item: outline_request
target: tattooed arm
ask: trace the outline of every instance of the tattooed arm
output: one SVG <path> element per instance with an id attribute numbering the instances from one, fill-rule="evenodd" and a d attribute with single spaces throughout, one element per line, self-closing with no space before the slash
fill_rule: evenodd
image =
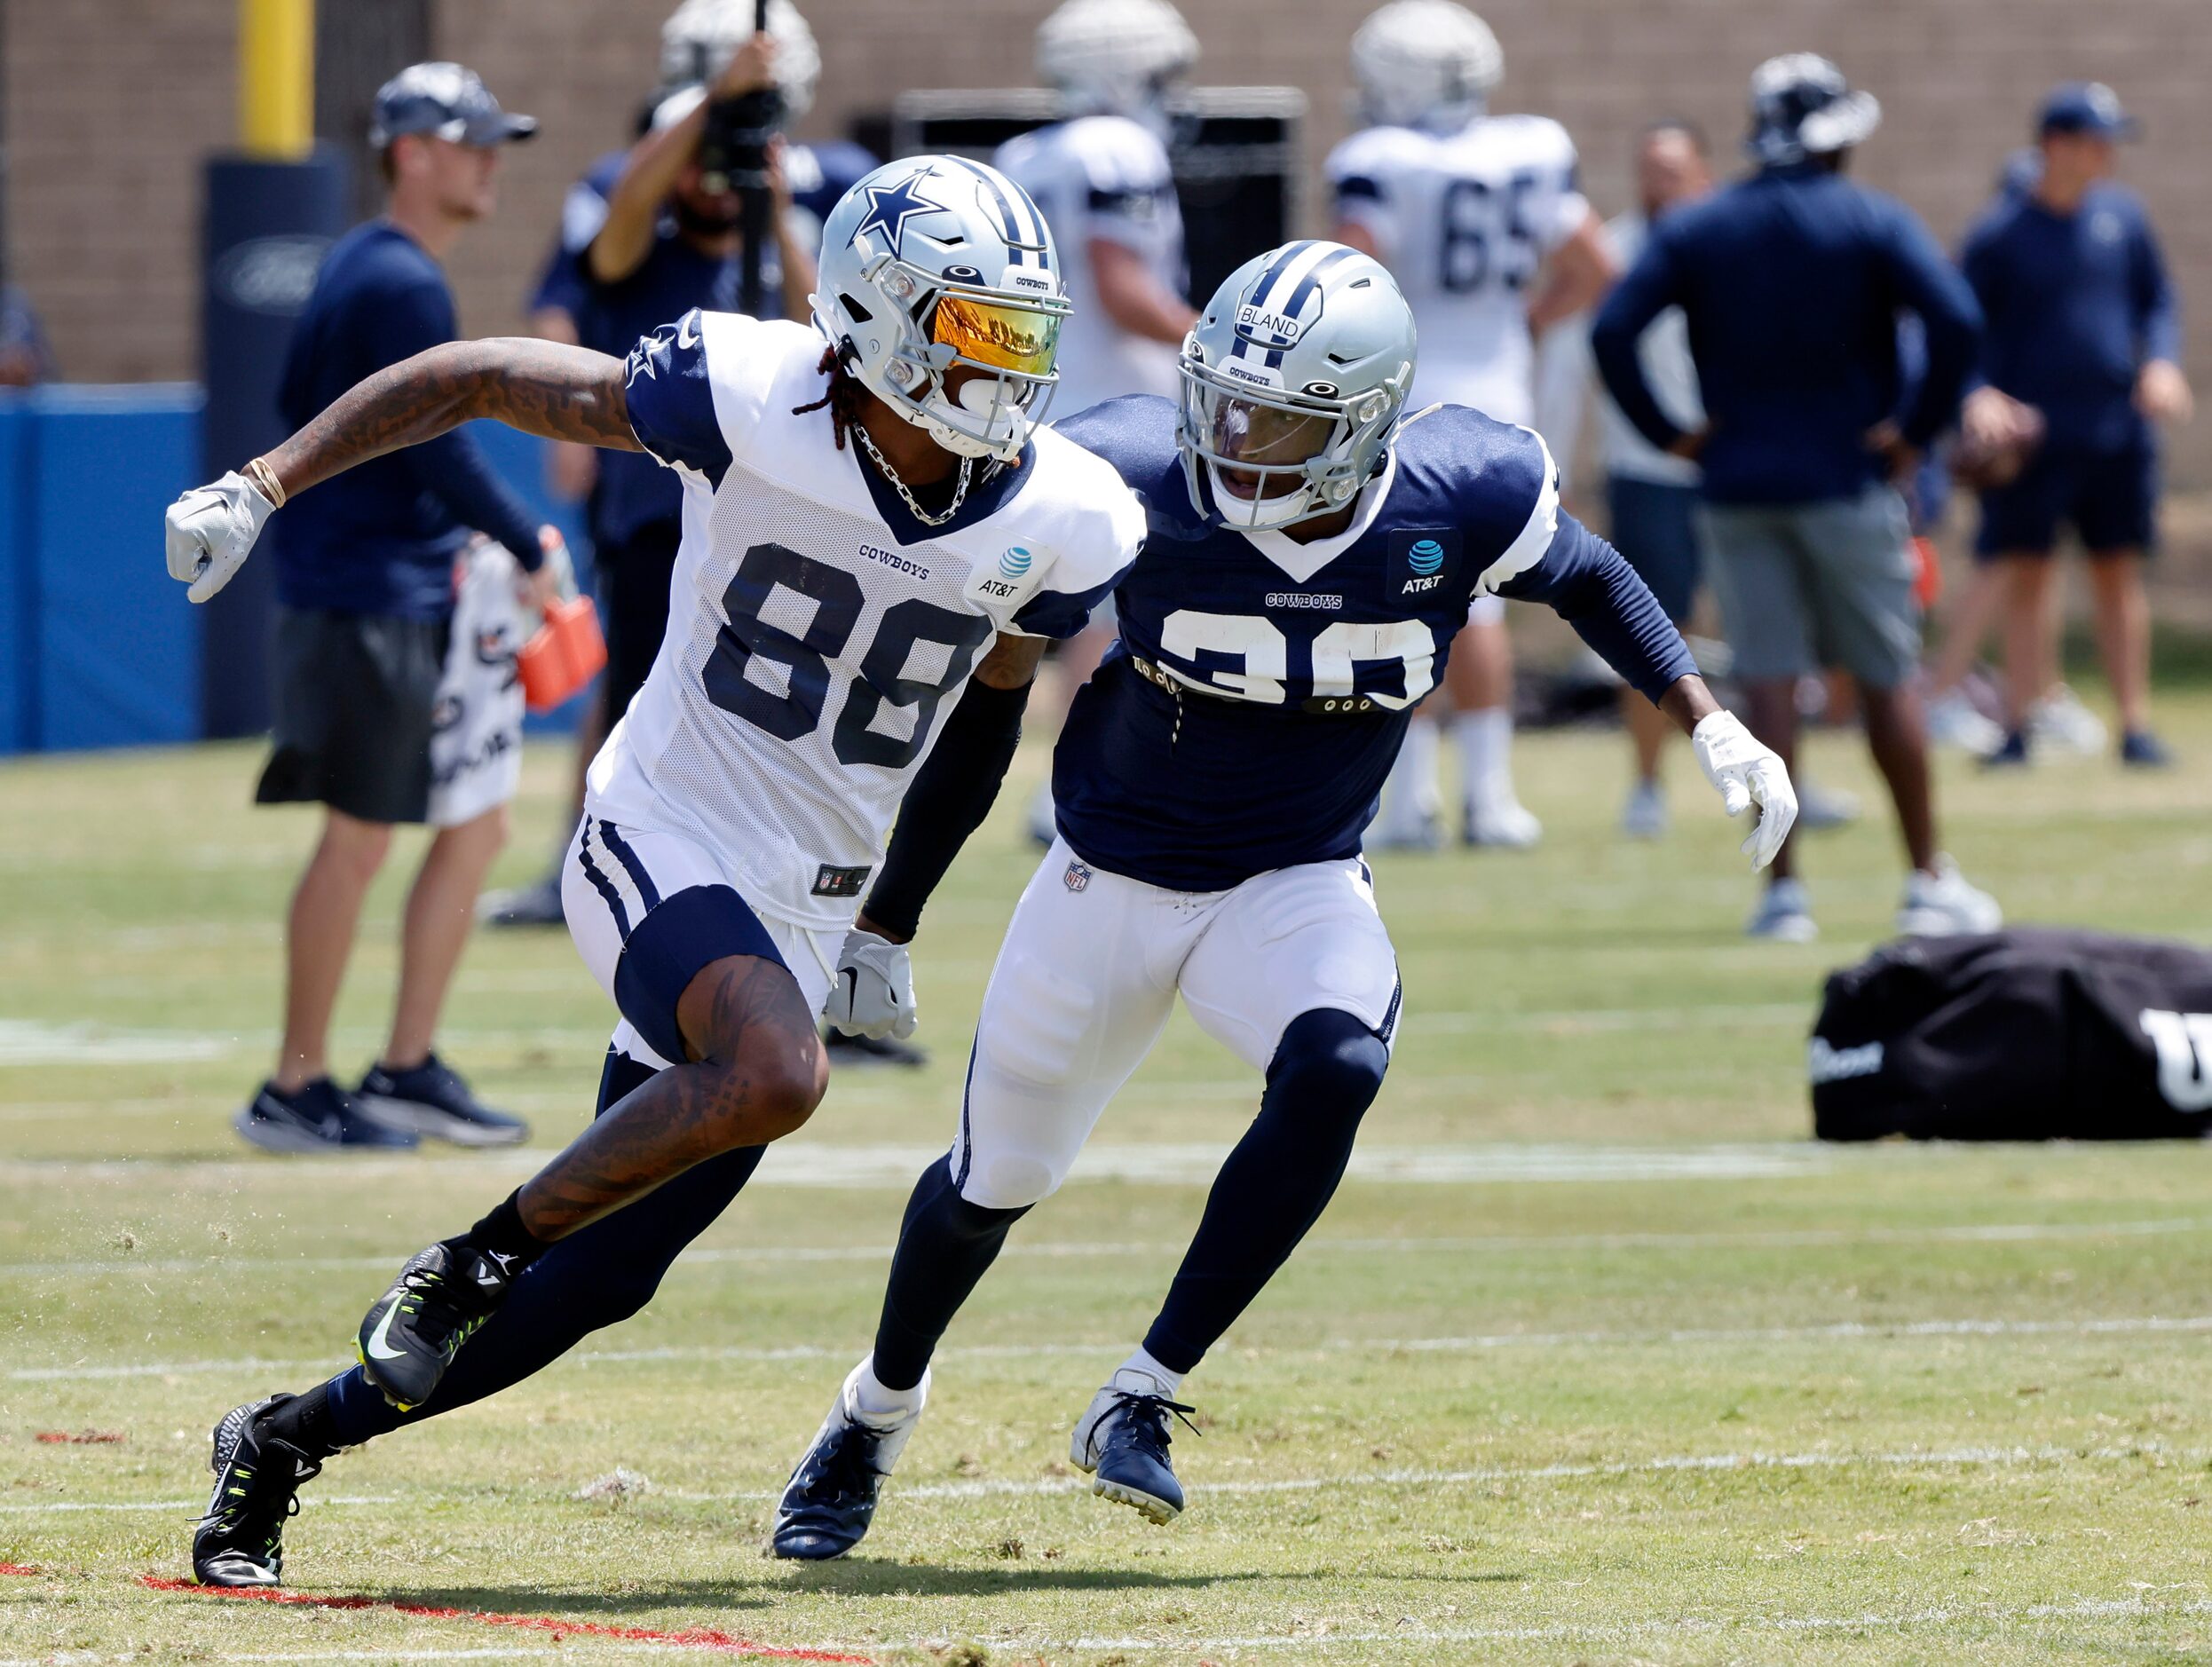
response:
<path id="1" fill-rule="evenodd" d="M 618 449 L 641 449 L 628 423 L 623 359 L 588 350 L 532 338 L 494 338 L 447 344 L 417 354 L 363 380 L 263 459 L 287 498 L 369 458 L 436 438 L 472 419 L 490 418 L 533 435 Z"/>

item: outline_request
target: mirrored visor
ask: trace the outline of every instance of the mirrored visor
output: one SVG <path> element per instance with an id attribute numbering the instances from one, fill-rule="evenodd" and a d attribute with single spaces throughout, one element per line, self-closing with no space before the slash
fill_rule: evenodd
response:
<path id="1" fill-rule="evenodd" d="M 1039 378 L 1053 374 L 1061 317 L 1032 309 L 948 294 L 938 300 L 931 325 L 931 340 L 952 347 L 961 358 L 980 364 Z"/>

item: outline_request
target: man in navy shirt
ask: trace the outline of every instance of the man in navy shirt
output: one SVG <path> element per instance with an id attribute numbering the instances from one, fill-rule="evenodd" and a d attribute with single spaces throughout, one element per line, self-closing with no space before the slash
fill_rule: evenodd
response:
<path id="1" fill-rule="evenodd" d="M 1921 645 L 1907 510 L 1892 481 L 1905 479 L 1955 413 L 1978 339 L 1979 313 L 1971 292 L 1909 209 L 1843 177 L 1850 150 L 1876 129 L 1880 107 L 1821 57 L 1796 53 L 1767 61 L 1751 77 L 1753 175 L 1655 224 L 1640 258 L 1602 306 L 1592 330 L 1592 353 L 1618 408 L 1654 446 L 1702 464 L 1701 525 L 1737 672 L 1748 686 L 1751 730 L 1794 766 L 1797 682 L 1831 665 L 1857 680 L 1870 748 L 1892 793 L 1911 865 L 1897 928 L 1907 934 L 1991 930 L 2002 917 L 1995 901 L 1966 883 L 1939 847 L 1923 714 L 1910 686 Z M 1665 415 L 1647 383 L 1637 350 L 1644 328 L 1674 305 L 1682 308 L 1708 420 L 1690 433 Z M 1751 935 L 1803 943 L 1818 931 L 1788 845 L 1747 928 Z M 1925 369 L 1908 391 L 1899 369 L 1900 314 L 1917 314 L 1925 341 Z"/>
<path id="2" fill-rule="evenodd" d="M 2155 236 L 2137 197 L 2112 181 L 2118 140 L 2134 136 L 2135 125 L 2109 86 L 2073 82 L 2053 91 L 2039 116 L 2040 171 L 2027 190 L 2003 194 L 1968 235 L 1961 262 L 1988 320 L 1978 387 L 1963 414 L 1969 437 L 1993 447 L 2042 430 L 2016 477 L 1985 491 L 1978 554 L 2001 565 L 2004 584 L 2006 686 L 2010 734 L 1992 762 L 2026 762 L 2031 710 L 2055 682 L 2059 594 L 2050 557 L 2060 523 L 2072 523 L 2090 553 L 2099 648 L 2121 713 L 2123 762 L 2156 768 L 2171 761 L 2148 726 L 2149 620 L 2140 564 L 2153 538 L 2158 468 L 2152 423 L 2186 419 L 2192 399 L 2182 369 L 2178 310 Z"/>
<path id="3" fill-rule="evenodd" d="M 365 895 L 389 849 L 392 825 L 427 819 L 437 691 L 448 653 L 457 557 L 478 530 L 511 549 L 542 603 L 553 595 L 558 535 L 541 526 L 463 433 L 375 460 L 297 506 L 276 533 L 275 743 L 256 794 L 258 802 L 320 802 L 327 808 L 323 834 L 290 905 L 284 1037 L 275 1073 L 236 1120 L 246 1139 L 280 1150 L 412 1145 L 423 1129 L 475 1145 L 520 1140 L 524 1125 L 483 1107 L 432 1050 L 434 1027 L 467 934 L 477 891 L 506 834 L 503 805 L 435 834 L 407 902 L 397 1005 L 388 1046 L 355 1094 L 341 1089 L 328 1074 L 328 1031 Z M 458 334 L 440 261 L 469 225 L 492 213 L 499 146 L 534 132 L 534 120 L 502 112 L 478 78 L 457 64 L 432 63 L 405 69 L 378 92 L 372 135 L 391 192 L 386 213 L 342 238 L 326 259 L 291 342 L 278 398 L 284 420 L 298 426 L 363 377 Z"/>

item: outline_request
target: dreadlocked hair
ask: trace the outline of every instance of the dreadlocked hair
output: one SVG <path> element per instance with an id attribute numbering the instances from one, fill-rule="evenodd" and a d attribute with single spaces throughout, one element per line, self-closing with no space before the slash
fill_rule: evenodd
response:
<path id="1" fill-rule="evenodd" d="M 792 407 L 792 415 L 805 415 L 827 407 L 831 414 L 835 446 L 841 451 L 846 449 L 847 431 L 859 423 L 858 399 L 863 386 L 848 368 L 845 360 L 854 351 L 849 344 L 827 346 L 817 366 L 818 373 L 829 378 L 825 393 L 816 400 Z"/>

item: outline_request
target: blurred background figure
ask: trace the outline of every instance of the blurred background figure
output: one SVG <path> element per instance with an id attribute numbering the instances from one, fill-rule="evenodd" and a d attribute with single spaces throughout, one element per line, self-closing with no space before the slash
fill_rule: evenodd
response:
<path id="1" fill-rule="evenodd" d="M 1351 61 L 1364 128 L 1335 149 L 1325 167 L 1335 205 L 1334 238 L 1384 261 L 1413 308 L 1421 342 L 1414 406 L 1441 401 L 1469 407 L 1509 423 L 1533 423 L 1536 339 L 1553 325 L 1595 304 L 1616 272 L 1597 217 L 1576 186 L 1576 150 L 1563 127 L 1540 115 L 1489 115 L 1488 99 L 1503 75 L 1502 51 L 1488 25 L 1451 0 L 1394 0 L 1367 18 L 1352 41 Z M 1502 601 L 1479 598 L 1448 660 L 1446 684 L 1461 753 L 1462 836 L 1467 843 L 1525 848 L 1541 838 L 1541 823 L 1519 803 L 1511 772 L 1513 664 Z M 1442 841 L 1436 719 L 1417 715 L 1389 783 L 1371 842 L 1386 849 L 1432 849 Z"/>
<path id="2" fill-rule="evenodd" d="M 415 1145 L 421 1129 L 477 1146 L 522 1139 L 524 1124 L 478 1104 L 462 1079 L 431 1050 L 437 1023 L 469 932 L 479 886 L 507 835 L 504 802 L 435 834 L 407 898 L 397 1001 L 387 1046 L 353 1093 L 339 1088 L 328 1073 L 329 1026 L 366 893 L 389 851 L 392 826 L 430 819 L 436 704 L 452 638 L 456 562 L 476 529 L 499 541 L 528 574 L 539 611 L 554 597 L 565 556 L 556 531 L 540 525 L 462 431 L 371 462 L 297 503 L 273 535 L 279 605 L 274 631 L 273 747 L 256 793 L 258 802 L 318 802 L 326 806 L 324 831 L 292 899 L 288 926 L 284 1029 L 276 1071 L 235 1121 L 247 1140 L 278 1151 Z M 534 119 L 504 113 L 475 74 L 453 63 L 406 68 L 378 91 L 371 135 L 389 191 L 385 214 L 350 233 L 329 251 L 289 344 L 279 399 L 284 422 L 296 428 L 365 376 L 459 335 L 441 264 L 466 229 L 494 212 L 500 146 L 535 132 Z"/>
<path id="3" fill-rule="evenodd" d="M 663 29 L 661 63 L 664 82 L 630 150 L 597 162 L 567 194 L 557 246 L 533 302 L 536 332 L 614 355 L 691 309 L 740 310 L 740 197 L 725 141 L 709 138 L 715 107 L 773 87 L 782 100 L 778 121 L 796 121 L 810 106 L 819 73 L 819 53 L 805 20 L 788 0 L 771 0 L 769 31 L 754 36 L 752 0 L 687 0 Z M 682 489 L 675 477 L 647 455 L 560 445 L 552 454 L 559 487 L 583 488 L 609 663 L 577 736 L 576 805 L 581 808 L 583 770 L 646 676 L 666 630 L 669 582 L 681 530 Z M 776 192 L 775 246 L 762 260 L 769 300 L 778 315 L 804 322 L 809 314 L 827 170 L 809 152 L 815 211 L 801 214 L 788 188 L 794 146 L 777 145 L 769 170 Z M 546 874 L 532 885 L 485 898 L 486 918 L 499 926 L 560 926 L 559 864 L 575 820 L 570 818 Z M 866 152 L 839 146 L 828 159 L 842 174 Z"/>
<path id="4" fill-rule="evenodd" d="M 1878 126 L 1880 106 L 1821 57 L 1794 53 L 1762 63 L 1752 77 L 1750 150 L 1758 171 L 1652 225 L 1640 258 L 1604 304 L 1592 330 L 1592 350 L 1611 397 L 1651 444 L 1702 465 L 1700 516 L 1736 674 L 1748 688 L 1750 728 L 1795 768 L 1797 680 L 1831 668 L 1851 675 L 1873 757 L 1890 790 L 1911 868 L 1896 925 L 1905 934 L 1994 930 L 2002 912 L 1940 853 L 1922 713 L 1912 686 L 1921 640 L 1907 509 L 1897 489 L 1955 414 L 1978 341 L 1979 312 L 1963 280 L 1908 209 L 1843 177 L 1851 152 Z M 1642 334 L 1663 311 L 1682 307 L 1708 423 L 1687 431 L 1660 407 L 1638 354 Z M 1784 847 L 1747 929 L 1751 936 L 1804 943 L 1817 935 L 1806 890 L 1794 870 L 1795 839 Z M 1908 404 L 1901 399 L 1897 317 L 1919 315 L 1926 364 Z"/>
<path id="5" fill-rule="evenodd" d="M 1695 515 L 1700 474 L 1695 462 L 1655 447 L 1608 397 L 1600 403 L 1600 451 L 1605 474 L 1611 541 L 1638 571 L 1677 628 L 1686 625 L 1701 578 L 1702 558 Z M 1706 196 L 1713 186 L 1706 138 L 1693 123 L 1666 120 L 1647 129 L 1638 146 L 1635 171 L 1638 207 L 1605 223 L 1608 254 L 1623 271 L 1639 257 L 1652 225 L 1671 209 Z M 1685 320 L 1679 308 L 1667 308 L 1645 329 L 1637 344 L 1637 355 L 1655 399 L 1671 421 L 1687 433 L 1702 428 L 1704 421 Z M 1631 743 L 1636 779 L 1621 817 L 1622 832 L 1631 838 L 1658 839 L 1667 828 L 1666 803 L 1660 778 L 1660 759 L 1668 723 L 1662 713 L 1624 684 L 1620 707 Z"/>
<path id="6" fill-rule="evenodd" d="M 1197 60 L 1197 43 L 1180 12 L 1165 0 L 1067 0 L 1039 26 L 1036 43 L 1037 75 L 1060 96 L 1063 120 L 1013 138 L 999 149 L 992 162 L 1028 191 L 1052 229 L 1073 311 L 1061 331 L 1052 418 L 1064 417 L 1105 399 L 1140 392 L 1178 398 L 1178 352 L 1197 315 L 1188 300 L 1183 225 L 1166 145 L 1171 129 L 1168 97 Z M 1032 703 L 1031 715 L 1055 728 L 1115 637 L 1110 599 L 1081 633 L 1051 652 L 1045 702 Z M 1055 834 L 1049 781 L 1039 786 L 1028 810 L 1031 835 L 1048 846 Z"/>
<path id="7" fill-rule="evenodd" d="M 13 285 L 0 288 L 0 387 L 28 387 L 54 378 L 55 367 L 43 323 L 26 294 Z"/>
<path id="8" fill-rule="evenodd" d="M 2046 709 L 2057 679 L 2061 591 L 2051 556 L 2061 525 L 2071 524 L 2089 553 L 2097 647 L 2119 712 L 2122 762 L 2153 769 L 2172 762 L 2149 721 L 2150 619 L 2141 566 L 2155 536 L 2158 464 L 2153 423 L 2187 420 L 2193 400 L 2182 370 L 2178 309 L 2157 240 L 2137 197 L 2113 181 L 2118 143 L 2137 130 L 2109 86 L 2069 82 L 2049 95 L 2038 117 L 2038 170 L 2026 190 L 2001 194 L 1968 236 L 1961 261 L 1988 320 L 1980 365 L 1984 382 L 1969 398 L 1963 415 L 1968 444 L 2000 462 L 1984 491 L 1977 552 L 2002 572 L 2007 735 L 1992 764 L 2026 763 L 2034 745 L 2054 731 Z"/>

